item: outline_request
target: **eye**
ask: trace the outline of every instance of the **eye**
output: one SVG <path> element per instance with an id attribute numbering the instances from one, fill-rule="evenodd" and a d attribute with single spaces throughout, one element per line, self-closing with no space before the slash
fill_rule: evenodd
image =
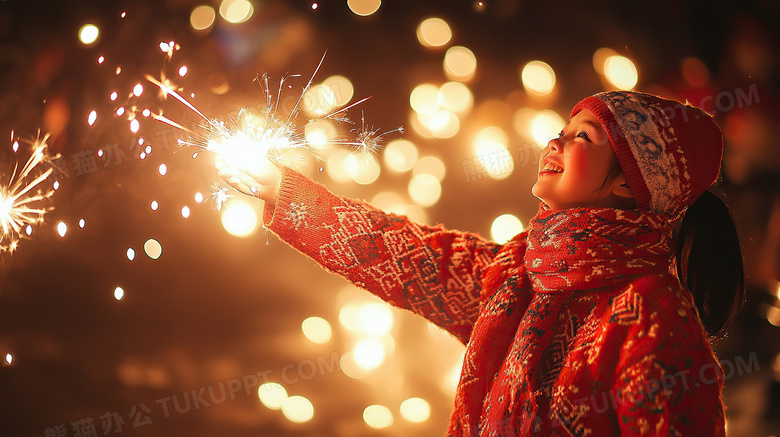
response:
<path id="1" fill-rule="evenodd" d="M 578 138 L 582 138 L 589 142 L 592 142 L 590 135 L 585 131 L 580 131 L 577 135 Z"/>

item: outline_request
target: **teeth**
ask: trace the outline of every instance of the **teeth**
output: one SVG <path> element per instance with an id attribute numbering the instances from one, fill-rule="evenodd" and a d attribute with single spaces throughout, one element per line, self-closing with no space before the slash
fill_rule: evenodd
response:
<path id="1" fill-rule="evenodd" d="M 550 163 L 546 163 L 543 168 L 544 170 L 553 171 L 559 173 L 560 173 L 564 170 L 562 168 L 554 164 Z"/>

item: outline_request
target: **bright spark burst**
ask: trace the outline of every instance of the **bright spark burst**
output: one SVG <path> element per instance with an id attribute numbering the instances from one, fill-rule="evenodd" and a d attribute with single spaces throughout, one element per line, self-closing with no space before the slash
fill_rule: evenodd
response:
<path id="1" fill-rule="evenodd" d="M 149 75 L 144 76 L 147 80 L 161 89 L 161 97 L 173 97 L 204 120 L 204 133 L 197 133 L 159 113 L 151 113 L 152 118 L 188 133 L 191 138 L 178 141 L 182 147 L 193 147 L 199 149 L 194 155 L 203 150 L 215 153 L 225 166 L 249 171 L 253 165 L 267 159 L 278 164 L 301 158 L 288 152 L 296 150 L 314 152 L 305 135 L 305 126 L 297 122 L 301 111 L 300 106 L 304 96 L 309 89 L 324 60 L 324 55 L 308 82 L 303 88 L 294 106 L 286 117 L 279 113 L 280 98 L 288 78 L 301 75 L 282 76 L 275 94 L 271 90 L 267 73 L 260 76 L 255 80 L 260 84 L 265 100 L 265 107 L 253 113 L 247 108 L 242 108 L 236 117 L 225 122 L 209 118 L 179 93 L 182 89 L 178 88 L 163 74 L 159 80 Z M 357 138 L 336 138 L 325 140 L 329 143 L 342 146 L 351 146 L 359 153 L 373 154 L 379 152 L 381 138 L 392 132 L 403 132 L 402 127 L 380 134 L 378 129 L 366 128 L 364 118 L 361 116 L 361 128 L 351 130 Z M 308 120 L 310 122 L 326 119 L 339 123 L 353 123 L 345 116 L 348 110 L 364 102 L 365 98 L 345 107 Z M 210 190 L 219 210 L 227 199 L 227 187 L 218 187 Z M 164 43 L 160 46 L 164 51 L 171 46 Z M 167 51 L 168 55 L 172 56 L 172 51 Z"/>
<path id="2" fill-rule="evenodd" d="M 41 163 L 50 159 L 45 153 L 48 146 L 46 142 L 48 134 L 33 141 L 31 156 L 21 170 L 17 172 L 19 163 L 15 165 L 7 184 L 0 184 L 0 226 L 2 226 L 2 235 L 0 235 L 0 252 L 12 252 L 16 249 L 24 228 L 29 225 L 41 223 L 46 212 L 51 211 L 51 207 L 38 206 L 40 201 L 50 197 L 54 193 L 53 189 L 43 193 L 40 189 L 33 191 L 40 183 L 47 179 L 53 171 L 53 167 L 33 177 L 31 175 Z"/>
<path id="3" fill-rule="evenodd" d="M 217 210 L 220 211 L 229 198 L 234 196 L 228 194 L 229 186 L 224 185 L 220 186 L 216 184 L 213 184 L 212 187 L 206 189 L 211 193 L 211 198 L 215 203 Z"/>

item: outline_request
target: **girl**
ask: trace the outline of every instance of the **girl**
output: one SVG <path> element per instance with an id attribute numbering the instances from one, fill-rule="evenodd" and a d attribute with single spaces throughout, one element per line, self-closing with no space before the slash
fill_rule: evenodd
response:
<path id="1" fill-rule="evenodd" d="M 450 332 L 467 346 L 448 436 L 496 436 L 725 435 L 721 369 L 709 343 L 727 332 L 740 308 L 744 293 L 741 253 L 731 215 L 718 197 L 706 191 L 718 176 L 723 148 L 721 131 L 709 115 L 696 108 L 642 93 L 606 91 L 577 102 L 563 131 L 545 147 L 533 193 L 543 204 L 527 230 L 502 246 L 470 233 L 411 223 L 406 218 L 380 211 L 363 202 L 339 197 L 292 170 L 267 163 L 251 172 L 222 168 L 219 174 L 240 191 L 265 200 L 264 223 L 276 235 L 323 266 L 394 305 L 415 312 Z M 672 223 L 683 217 L 675 239 Z"/>

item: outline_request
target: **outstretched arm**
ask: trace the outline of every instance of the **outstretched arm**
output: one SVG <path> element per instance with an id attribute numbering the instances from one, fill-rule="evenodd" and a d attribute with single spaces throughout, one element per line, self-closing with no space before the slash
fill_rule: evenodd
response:
<path id="1" fill-rule="evenodd" d="M 479 311 L 482 273 L 501 247 L 497 244 L 470 233 L 447 230 L 440 226 L 427 226 L 416 224 L 401 216 L 383 212 L 362 201 L 336 196 L 322 186 L 289 169 L 280 169 L 278 174 L 250 174 L 222 168 L 219 174 L 238 189 L 267 201 L 263 220 L 266 226 L 283 240 L 316 261 L 326 269 L 342 276 L 393 305 L 413 311 L 448 331 L 466 343 Z"/>

